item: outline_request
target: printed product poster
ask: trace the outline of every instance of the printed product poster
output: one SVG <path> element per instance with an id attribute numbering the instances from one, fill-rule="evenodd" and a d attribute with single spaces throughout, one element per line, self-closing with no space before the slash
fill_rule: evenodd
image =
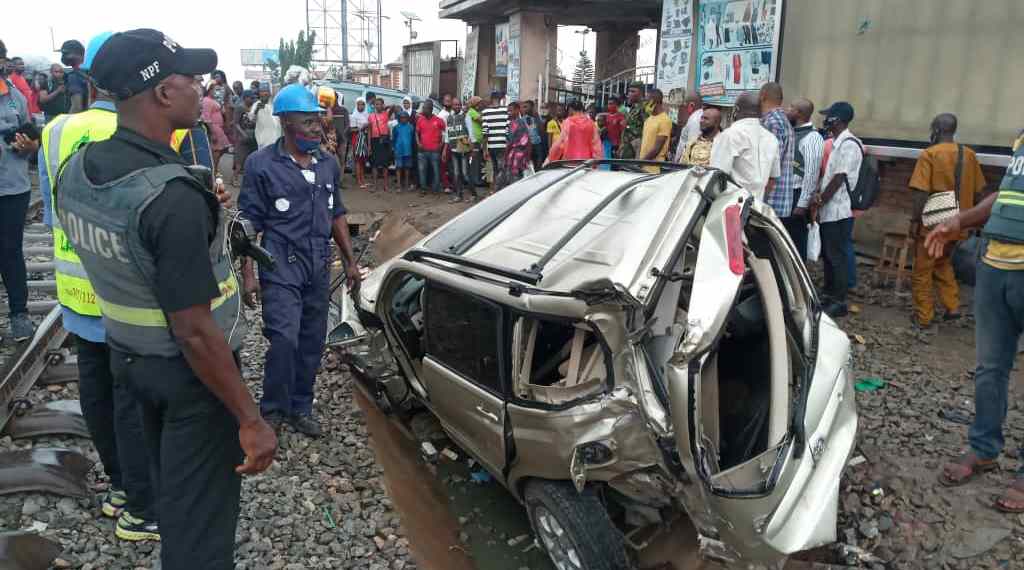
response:
<path id="1" fill-rule="evenodd" d="M 703 0 L 699 7 L 697 43 L 697 83 L 702 93 L 706 93 L 705 103 L 732 105 L 740 91 L 757 91 L 765 83 L 774 80 L 777 58 L 777 43 L 782 0 Z"/>
<path id="2" fill-rule="evenodd" d="M 472 26 L 467 36 L 467 44 L 463 66 L 462 85 L 462 95 L 463 99 L 467 99 L 475 94 L 476 90 L 476 82 L 478 43 L 478 27 Z"/>
<path id="3" fill-rule="evenodd" d="M 495 25 L 495 43 L 496 47 L 495 52 L 495 75 L 499 77 L 507 77 L 509 58 L 509 48 L 508 44 L 509 34 L 509 27 L 508 23 L 504 23 Z"/>
<path id="4" fill-rule="evenodd" d="M 689 73 L 692 44 L 692 35 L 693 25 L 690 0 L 663 0 L 662 25 L 660 33 L 657 66 L 657 85 L 673 101 L 675 92 L 679 93 L 679 101 L 689 82 Z"/>
<path id="5" fill-rule="evenodd" d="M 506 93 L 508 102 L 518 101 L 520 94 L 520 52 L 519 54 L 520 39 L 517 35 L 509 39 L 508 46 L 508 63 L 507 84 Z"/>

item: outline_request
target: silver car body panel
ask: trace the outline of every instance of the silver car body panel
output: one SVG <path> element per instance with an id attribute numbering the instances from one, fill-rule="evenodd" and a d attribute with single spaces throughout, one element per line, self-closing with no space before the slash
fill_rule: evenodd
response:
<path id="1" fill-rule="evenodd" d="M 445 259 L 391 259 L 369 275 L 357 297 L 361 309 L 379 316 L 399 365 L 421 401 L 439 417 L 448 432 L 482 462 L 518 497 L 522 482 L 532 477 L 606 483 L 639 505 L 680 507 L 690 515 L 709 554 L 727 561 L 766 562 L 834 540 L 839 478 L 852 445 L 858 419 L 847 369 L 849 340 L 827 317 L 818 317 L 814 287 L 781 223 L 769 207 L 742 190 L 717 187 L 713 171 L 695 168 L 641 181 L 613 200 L 549 259 L 536 290 L 515 291 L 509 279 Z M 524 313 L 562 319 L 592 328 L 605 345 L 613 386 L 581 390 L 579 399 L 550 407 L 511 399 L 502 406 L 488 394 L 466 394 L 466 383 L 429 358 L 414 362 L 398 353 L 399 338 L 388 321 L 387 299 L 398 275 L 410 273 Z M 412 247 L 456 254 L 473 261 L 518 271 L 527 270 L 550 251 L 571 227 L 614 190 L 645 175 L 625 172 L 573 172 L 545 172 L 512 186 L 482 204 L 500 213 L 493 215 L 470 209 Z M 767 338 L 773 356 L 767 374 L 771 380 L 768 448 L 742 463 L 720 471 L 714 442 L 719 435 L 716 382 L 718 362 L 716 350 L 745 275 L 765 292 Z M 723 211 L 733 206 L 743 209 L 743 222 L 770 243 L 778 264 L 757 257 L 747 248 L 745 273 L 731 272 Z M 472 441 L 480 420 L 510 426 L 516 452 L 510 464 L 502 464 L 507 451 L 494 428 Z M 665 275 L 693 271 L 688 309 L 678 314 L 670 299 L 679 295 L 679 285 Z M 580 448 L 594 442 L 612 450 L 614 458 L 604 465 L 581 465 Z M 608 284 L 620 292 L 619 300 L 588 305 L 575 293 Z M 787 380 L 806 372 L 802 407 L 794 403 Z M 520 321 L 511 322 L 514 353 L 529 339 L 529 329 Z M 646 326 L 656 340 L 646 346 L 636 327 L 643 325 L 643 312 L 653 316 Z M 499 220 L 485 231 L 458 224 L 490 217 Z M 516 383 L 525 355 L 513 354 L 511 382 Z M 462 413 L 438 402 L 455 398 L 468 401 Z M 673 441 L 678 457 L 670 462 L 659 440 Z M 535 190 L 550 180 L 561 180 L 545 191 Z M 479 449 L 488 440 L 494 449 Z M 792 418 L 803 413 L 802 424 Z"/>

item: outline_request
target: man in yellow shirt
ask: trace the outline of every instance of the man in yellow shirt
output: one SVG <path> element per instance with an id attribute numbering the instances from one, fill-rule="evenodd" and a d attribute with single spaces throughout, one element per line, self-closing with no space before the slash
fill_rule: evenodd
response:
<path id="1" fill-rule="evenodd" d="M 650 114 L 644 123 L 641 141 L 640 156 L 641 160 L 658 161 L 665 161 L 668 152 L 672 129 L 672 123 L 664 108 L 663 93 L 657 89 L 653 89 L 650 94 L 652 106 Z M 654 166 L 646 166 L 645 170 L 654 174 L 660 173 L 660 167 Z"/>
<path id="2" fill-rule="evenodd" d="M 958 239 L 963 230 L 983 226 L 982 235 L 990 242 L 977 268 L 974 311 L 976 319 L 975 417 L 969 431 L 970 450 L 953 463 L 947 464 L 939 475 L 939 482 L 950 487 L 965 484 L 983 472 L 998 469 L 998 458 L 1004 447 L 1003 426 L 1007 415 L 1009 374 L 1014 364 L 1019 340 L 1024 329 L 1024 146 L 1014 153 L 998 191 L 974 207 L 937 226 L 926 238 L 925 243 L 928 253 L 935 259 L 943 255 L 948 244 Z M 1020 467 L 1010 488 L 992 506 L 999 511 L 1010 513 L 1024 513 L 1024 467 Z"/>
<path id="3" fill-rule="evenodd" d="M 968 210 L 974 206 L 976 195 L 982 191 L 985 185 L 985 179 L 974 151 L 953 141 L 957 126 L 957 118 L 947 112 L 935 117 L 931 124 L 931 146 L 923 151 L 919 157 L 909 184 L 914 197 L 914 208 L 911 224 L 911 236 L 915 238 L 916 245 L 912 284 L 915 325 L 922 329 L 930 327 L 935 314 L 934 307 L 933 285 L 938 291 L 938 297 L 945 310 L 944 320 L 948 321 L 960 318 L 959 306 L 960 297 L 952 263 L 952 247 L 948 248 L 944 255 L 938 258 L 929 257 L 925 248 L 925 233 L 921 228 L 921 214 L 929 197 L 936 193 L 957 190 L 960 210 Z"/>

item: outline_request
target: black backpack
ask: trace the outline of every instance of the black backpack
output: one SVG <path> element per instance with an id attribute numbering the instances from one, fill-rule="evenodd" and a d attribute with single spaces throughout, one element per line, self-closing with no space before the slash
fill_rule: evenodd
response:
<path id="1" fill-rule="evenodd" d="M 863 146 L 858 139 L 846 139 L 855 141 L 862 154 L 862 161 L 859 169 L 857 185 L 851 189 L 847 181 L 845 183 L 851 202 L 851 210 L 868 210 L 873 206 L 880 193 L 880 179 L 878 162 L 876 158 L 865 154 Z"/>
<path id="2" fill-rule="evenodd" d="M 814 132 L 813 126 L 795 130 L 796 137 L 794 143 L 794 157 L 793 172 L 802 180 L 805 174 L 805 166 L 806 160 L 801 151 L 800 148 L 801 143 L 806 136 Z"/>

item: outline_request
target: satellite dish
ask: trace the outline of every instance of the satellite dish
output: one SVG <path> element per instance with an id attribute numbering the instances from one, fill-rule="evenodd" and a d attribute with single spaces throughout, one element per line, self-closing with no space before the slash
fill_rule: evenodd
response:
<path id="1" fill-rule="evenodd" d="M 401 11 L 400 13 L 404 19 L 415 21 L 422 21 L 415 13 L 406 11 Z"/>

